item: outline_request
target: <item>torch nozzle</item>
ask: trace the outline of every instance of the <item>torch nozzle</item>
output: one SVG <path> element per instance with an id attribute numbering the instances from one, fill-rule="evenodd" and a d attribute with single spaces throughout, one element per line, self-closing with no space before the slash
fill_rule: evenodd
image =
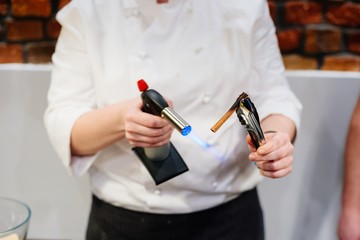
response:
<path id="1" fill-rule="evenodd" d="M 172 109 L 169 107 L 167 107 L 163 109 L 161 113 L 161 116 L 166 118 L 183 136 L 187 136 L 191 131 L 191 126 L 182 118 Z"/>

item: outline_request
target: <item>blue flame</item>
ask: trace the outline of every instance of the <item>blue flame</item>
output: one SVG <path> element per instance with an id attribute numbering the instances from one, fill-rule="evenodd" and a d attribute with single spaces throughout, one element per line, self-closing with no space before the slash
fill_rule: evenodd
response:
<path id="1" fill-rule="evenodd" d="M 196 143 L 203 149 L 207 151 L 212 153 L 216 158 L 222 162 L 223 162 L 226 160 L 225 156 L 212 145 L 203 140 L 193 132 L 187 136 L 191 139 Z"/>

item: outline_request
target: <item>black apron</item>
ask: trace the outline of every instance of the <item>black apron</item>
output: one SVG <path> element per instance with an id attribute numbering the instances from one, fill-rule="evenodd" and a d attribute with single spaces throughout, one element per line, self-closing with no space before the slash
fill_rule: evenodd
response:
<path id="1" fill-rule="evenodd" d="M 264 230 L 263 215 L 256 188 L 243 193 L 236 198 L 224 204 L 212 208 L 191 213 L 181 214 L 158 214 L 134 211 L 111 205 L 93 196 L 86 237 L 87 240 L 193 240 L 210 240 L 214 239 L 225 240 L 264 240 Z"/>

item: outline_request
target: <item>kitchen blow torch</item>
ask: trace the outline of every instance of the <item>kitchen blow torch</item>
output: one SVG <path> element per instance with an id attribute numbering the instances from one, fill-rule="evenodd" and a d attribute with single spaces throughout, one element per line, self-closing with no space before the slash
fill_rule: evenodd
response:
<path id="1" fill-rule="evenodd" d="M 170 142 L 160 147 L 150 148 L 134 147 L 133 149 L 139 158 L 147 169 L 157 185 L 162 183 L 187 171 L 188 171 L 188 167 L 172 143 Z M 169 106 L 163 96 L 154 89 L 150 89 L 145 81 L 142 79 L 137 82 L 140 91 L 143 104 L 142 111 L 151 114 L 162 117 L 167 120 L 184 136 L 188 135 L 191 131 L 191 126 L 172 109 Z"/>
<path id="2" fill-rule="evenodd" d="M 265 139 L 264 134 L 260 125 L 259 116 L 254 104 L 246 93 L 242 92 L 239 96 L 234 103 L 221 119 L 210 129 L 215 132 L 219 129 L 232 114 L 232 113 L 236 111 L 238 118 L 240 122 L 245 128 L 249 134 L 254 145 L 256 149 L 265 143 Z"/>

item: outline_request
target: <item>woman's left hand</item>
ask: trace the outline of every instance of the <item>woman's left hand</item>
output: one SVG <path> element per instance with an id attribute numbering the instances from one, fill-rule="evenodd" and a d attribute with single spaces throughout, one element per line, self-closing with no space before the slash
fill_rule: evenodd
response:
<path id="1" fill-rule="evenodd" d="M 265 135 L 266 143 L 260 147 L 256 150 L 253 144 L 249 135 L 247 137 L 247 141 L 250 149 L 249 160 L 254 162 L 264 176 L 271 178 L 280 178 L 285 176 L 289 174 L 292 170 L 293 157 L 294 147 L 288 134 L 286 133 L 276 132 L 274 133 L 266 133 Z"/>

